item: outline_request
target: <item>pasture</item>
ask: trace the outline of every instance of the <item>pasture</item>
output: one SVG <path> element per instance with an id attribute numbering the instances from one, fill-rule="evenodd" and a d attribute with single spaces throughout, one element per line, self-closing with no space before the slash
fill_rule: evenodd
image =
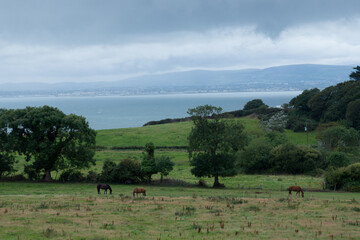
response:
<path id="1" fill-rule="evenodd" d="M 0 239 L 159 239 L 360 239 L 360 193 L 316 192 L 306 191 L 310 183 L 312 188 L 320 188 L 323 179 L 309 176 L 246 175 L 240 174 L 234 177 L 220 178 L 220 182 L 225 184 L 226 189 L 201 188 L 196 186 L 199 179 L 191 175 L 187 151 L 182 149 L 160 147 L 182 147 L 187 145 L 187 137 L 192 126 L 191 122 L 169 124 L 126 129 L 103 130 L 97 131 L 97 143 L 100 147 L 95 156 L 96 165 L 89 170 L 101 171 L 103 162 L 107 159 L 117 162 L 128 157 L 138 159 L 142 159 L 142 147 L 149 142 L 153 142 L 157 148 L 154 156 L 168 155 L 176 165 L 163 184 L 158 183 L 159 175 L 152 176 L 157 184 L 145 185 L 123 185 L 111 184 L 113 195 L 97 194 L 97 184 L 81 183 L 74 184 L 17 182 L 0 182 Z M 243 118 L 236 121 L 242 121 L 250 138 L 262 135 L 258 120 Z M 286 187 L 297 184 L 306 188 L 305 197 L 289 196 Z M 286 131 L 289 140 L 296 144 L 306 144 L 306 134 Z M 132 197 L 134 187 L 145 187 L 147 196 Z M 20 157 L 16 168 L 21 174 L 24 162 Z M 309 133 L 309 144 L 316 144 L 314 134 Z M 208 186 L 212 186 L 213 179 L 203 178 Z M 57 180 L 60 173 L 53 172 L 52 176 Z"/>
<path id="2" fill-rule="evenodd" d="M 149 185 L 141 186 L 147 188 L 147 196 L 132 198 L 132 191 L 135 186 L 112 184 L 113 195 L 98 195 L 95 184 L 24 183 L 16 183 L 0 182 L 0 239 L 162 239 L 360 239 L 360 193 L 305 192 L 305 197 L 288 196 L 288 191 L 245 189 L 232 188 L 228 189 L 217 189 L 193 187 L 165 187 Z"/>

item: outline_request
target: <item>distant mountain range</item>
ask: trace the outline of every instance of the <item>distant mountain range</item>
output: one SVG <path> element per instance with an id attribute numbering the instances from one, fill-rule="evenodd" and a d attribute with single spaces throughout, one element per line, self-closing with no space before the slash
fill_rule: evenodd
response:
<path id="1" fill-rule="evenodd" d="M 349 79 L 349 75 L 353 70 L 353 66 L 320 65 L 305 64 L 301 65 L 290 65 L 260 69 L 232 70 L 211 71 L 203 70 L 197 70 L 159 74 L 140 76 L 119 81 L 109 82 L 72 83 L 68 82 L 64 83 L 49 84 L 43 83 L 24 83 L 18 84 L 14 83 L 0 84 L 0 96 L 37 95 L 118 95 L 166 93 L 195 92 L 224 92 L 247 91 L 278 91 L 301 90 L 312 88 L 317 88 L 322 89 L 327 87 Z"/>

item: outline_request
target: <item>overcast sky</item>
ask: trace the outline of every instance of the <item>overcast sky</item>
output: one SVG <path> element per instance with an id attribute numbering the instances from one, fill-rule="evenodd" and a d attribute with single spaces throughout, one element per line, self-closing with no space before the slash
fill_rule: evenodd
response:
<path id="1" fill-rule="evenodd" d="M 262 68 L 273 66 L 307 63 L 360 66 L 360 0 L 161 0 L 0 0 L 0 83 L 9 82 L 60 82 L 111 81 L 120 80 L 130 76 L 195 69 L 229 69 Z"/>

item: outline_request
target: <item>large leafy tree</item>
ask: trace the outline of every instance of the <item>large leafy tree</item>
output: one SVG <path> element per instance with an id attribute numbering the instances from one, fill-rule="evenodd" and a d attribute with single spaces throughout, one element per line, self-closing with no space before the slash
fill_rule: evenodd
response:
<path id="1" fill-rule="evenodd" d="M 236 175 L 235 162 L 235 154 L 238 150 L 243 148 L 247 142 L 247 138 L 243 131 L 244 127 L 240 122 L 221 119 L 219 116 L 222 110 L 220 107 L 216 107 L 209 105 L 204 105 L 188 110 L 188 114 L 191 115 L 194 125 L 188 138 L 189 140 L 189 151 L 190 163 L 192 167 L 191 172 L 197 177 L 214 177 L 214 187 L 218 187 L 222 186 L 219 182 L 219 177 L 232 176 Z"/>
<path id="2" fill-rule="evenodd" d="M 24 109 L 8 110 L 3 115 L 4 119 L 7 123 L 7 129 L 9 136 L 9 140 L 14 150 L 25 156 L 26 161 L 30 162 L 32 168 L 39 172 L 44 170 L 44 180 L 51 181 L 51 171 L 72 168 L 83 168 L 88 167 L 92 164 L 95 164 L 93 157 L 95 153 L 95 142 L 96 132 L 90 128 L 84 117 L 71 114 L 67 115 L 55 107 L 44 106 L 42 107 L 28 107 Z"/>

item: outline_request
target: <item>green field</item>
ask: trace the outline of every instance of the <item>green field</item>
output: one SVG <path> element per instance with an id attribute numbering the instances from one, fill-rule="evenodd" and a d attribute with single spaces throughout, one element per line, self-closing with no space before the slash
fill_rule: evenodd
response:
<path id="1" fill-rule="evenodd" d="M 176 165 L 163 184 L 158 183 L 159 175 L 154 175 L 155 184 L 141 186 L 147 189 L 147 197 L 132 198 L 132 189 L 139 186 L 112 184 L 113 195 L 97 195 L 96 184 L 81 183 L 73 184 L 17 182 L 0 182 L 0 239 L 157 239 L 360 239 L 360 193 L 318 192 L 312 190 L 321 188 L 323 179 L 308 176 L 270 175 L 248 175 L 240 174 L 234 177 L 220 178 L 220 182 L 225 184 L 226 189 L 201 188 L 196 186 L 199 179 L 191 175 L 187 151 L 183 149 L 165 149 L 161 147 L 181 147 L 187 145 L 187 137 L 192 126 L 191 122 L 178 123 L 126 129 L 102 130 L 97 132 L 97 144 L 102 147 L 95 155 L 96 165 L 90 169 L 100 172 L 104 161 L 108 159 L 117 162 L 128 157 L 142 159 L 142 150 L 133 150 L 132 147 L 142 147 L 149 142 L 153 142 L 158 148 L 155 152 L 155 156 L 165 155 L 170 156 Z M 248 136 L 252 138 L 263 134 L 256 119 L 242 118 Z M 296 144 L 307 144 L 306 133 L 286 132 L 290 141 Z M 306 189 L 304 198 L 298 197 L 294 194 L 290 196 L 286 190 L 287 186 L 297 184 Z M 316 144 L 314 133 L 308 133 L 309 144 Z M 17 167 L 20 174 L 24 163 L 20 158 Z M 212 178 L 204 178 L 208 186 L 212 186 Z M 59 174 L 54 172 L 53 177 L 58 178 Z"/>
<path id="2" fill-rule="evenodd" d="M 138 146 L 142 147 L 149 142 L 153 142 L 155 146 L 187 146 L 187 138 L 192 126 L 191 120 L 186 122 L 174 123 L 148 126 L 137 128 L 114 129 L 108 130 L 101 130 L 97 131 L 97 145 L 109 148 L 114 147 L 121 147 Z M 245 131 L 250 138 L 256 137 L 264 133 L 259 126 L 259 120 L 250 118 L 241 118 L 235 120 L 242 122 L 245 127 Z M 307 145 L 307 137 L 305 132 L 297 133 L 290 131 L 286 131 L 286 134 L 292 143 Z M 315 135 L 312 131 L 308 135 L 308 142 L 311 146 L 316 144 Z"/>
<path id="3" fill-rule="evenodd" d="M 147 197 L 133 198 L 131 193 L 134 186 L 112 184 L 113 195 L 96 194 L 96 184 L 22 183 L 0 183 L 0 239 L 186 239 L 360 239 L 359 205 L 360 194 L 353 193 L 315 192 L 305 192 L 305 198 L 300 198 L 295 195 L 289 196 L 286 191 L 257 190 L 249 189 L 220 189 L 189 187 L 142 186 L 147 188 Z"/>

